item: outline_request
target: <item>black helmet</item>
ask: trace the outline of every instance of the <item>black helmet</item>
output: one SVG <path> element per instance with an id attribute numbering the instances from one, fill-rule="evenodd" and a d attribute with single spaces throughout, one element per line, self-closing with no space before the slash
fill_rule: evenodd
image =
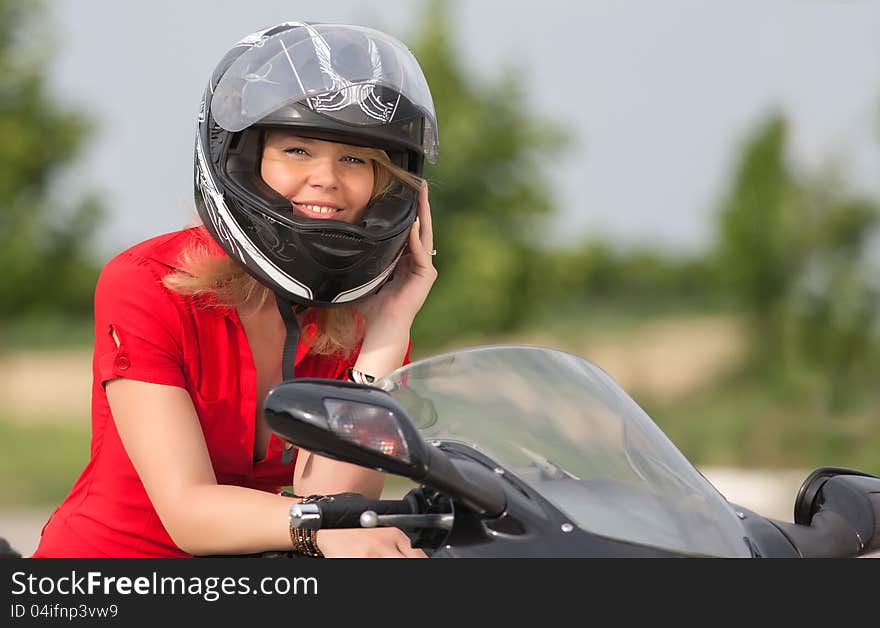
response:
<path id="1" fill-rule="evenodd" d="M 437 127 L 431 94 L 417 60 L 403 44 L 385 33 L 358 26 L 288 22 L 250 35 L 234 46 L 218 65 L 205 92 L 199 117 L 195 151 L 195 198 L 198 212 L 209 233 L 231 257 L 276 293 L 276 297 L 305 306 L 329 306 L 348 303 L 376 292 L 390 276 L 406 245 L 409 229 L 416 217 L 418 192 L 400 182 L 370 203 L 357 224 L 306 218 L 294 213 L 290 201 L 273 190 L 259 175 L 266 127 L 286 127 L 305 137 L 383 149 L 394 164 L 420 177 L 425 159 L 435 162 L 438 146 Z"/>

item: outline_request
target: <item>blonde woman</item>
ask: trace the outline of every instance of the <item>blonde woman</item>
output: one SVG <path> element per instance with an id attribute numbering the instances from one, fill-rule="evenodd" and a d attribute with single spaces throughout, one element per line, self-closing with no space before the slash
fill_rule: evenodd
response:
<path id="1" fill-rule="evenodd" d="M 424 557 L 398 529 L 324 530 L 305 540 L 288 527 L 288 511 L 298 498 L 281 495 L 280 488 L 291 484 L 298 495 L 354 493 L 377 498 L 384 487 L 382 474 L 319 456 L 277 439 L 261 417 L 262 401 L 272 386 L 289 377 L 345 378 L 361 381 L 390 372 L 408 360 L 410 327 L 436 279 L 428 192 L 421 177 L 424 161 L 437 155 L 436 121 L 429 89 L 416 60 L 404 45 L 384 33 L 355 26 L 289 22 L 252 34 L 233 47 L 219 63 L 205 91 L 195 148 L 195 198 L 201 225 L 153 238 L 126 250 L 107 263 L 96 286 L 91 459 L 71 491 L 46 524 L 35 556 L 156 557 L 253 553 L 278 550 L 330 557 Z"/>

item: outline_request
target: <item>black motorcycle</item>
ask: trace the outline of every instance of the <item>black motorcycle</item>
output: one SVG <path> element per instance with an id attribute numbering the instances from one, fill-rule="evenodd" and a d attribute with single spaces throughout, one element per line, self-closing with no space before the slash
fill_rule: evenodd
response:
<path id="1" fill-rule="evenodd" d="M 527 346 L 485 346 L 448 353 L 412 363 L 369 386 L 319 379 L 290 380 L 277 385 L 265 399 L 264 410 L 270 426 L 281 437 L 322 455 L 408 478 L 416 486 L 400 500 L 368 500 L 352 494 L 294 507 L 291 517 L 294 526 L 312 528 L 395 526 L 409 533 L 412 544 L 435 557 L 856 557 L 880 549 L 880 477 L 845 468 L 823 467 L 808 474 L 796 496 L 793 523 L 770 519 L 727 500 L 672 443 L 640 407 L 599 367 L 580 357 L 552 349 Z"/>

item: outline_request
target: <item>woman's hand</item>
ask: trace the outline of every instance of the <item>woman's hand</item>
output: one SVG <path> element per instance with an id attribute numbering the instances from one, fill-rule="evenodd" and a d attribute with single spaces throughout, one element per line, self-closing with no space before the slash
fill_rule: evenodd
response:
<path id="1" fill-rule="evenodd" d="M 387 528 L 361 529 L 332 529 L 318 530 L 317 539 L 318 546 L 326 558 L 427 558 L 423 550 L 411 548 L 409 536 L 397 528 Z"/>
<path id="2" fill-rule="evenodd" d="M 367 332 L 379 326 L 387 329 L 391 328 L 408 334 L 410 326 L 424 303 L 437 275 L 431 253 L 433 249 L 433 236 L 427 182 L 419 192 L 418 213 L 409 235 L 408 246 L 394 271 L 392 279 L 382 287 L 378 293 L 363 300 L 359 307 L 365 319 Z"/>

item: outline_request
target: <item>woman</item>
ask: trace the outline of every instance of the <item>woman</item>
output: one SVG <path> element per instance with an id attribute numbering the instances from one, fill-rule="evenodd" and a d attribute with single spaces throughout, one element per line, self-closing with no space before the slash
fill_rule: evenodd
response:
<path id="1" fill-rule="evenodd" d="M 310 539 L 288 526 L 289 507 L 301 499 L 279 494 L 290 483 L 299 495 L 355 493 L 378 498 L 384 475 L 297 449 L 272 435 L 261 415 L 262 400 L 273 385 L 294 376 L 341 378 L 364 382 L 400 367 L 408 357 L 410 327 L 436 277 L 427 189 L 420 177 L 424 160 L 437 157 L 436 123 L 430 93 L 417 62 L 400 42 L 380 32 L 353 26 L 285 23 L 246 37 L 222 58 L 204 94 L 195 151 L 195 197 L 202 225 L 154 238 L 126 250 L 106 264 L 96 287 L 91 459 L 66 499 L 50 517 L 34 556 L 169 556 L 243 554 L 284 549 L 330 557 L 423 557 L 400 529 L 322 530 Z"/>

